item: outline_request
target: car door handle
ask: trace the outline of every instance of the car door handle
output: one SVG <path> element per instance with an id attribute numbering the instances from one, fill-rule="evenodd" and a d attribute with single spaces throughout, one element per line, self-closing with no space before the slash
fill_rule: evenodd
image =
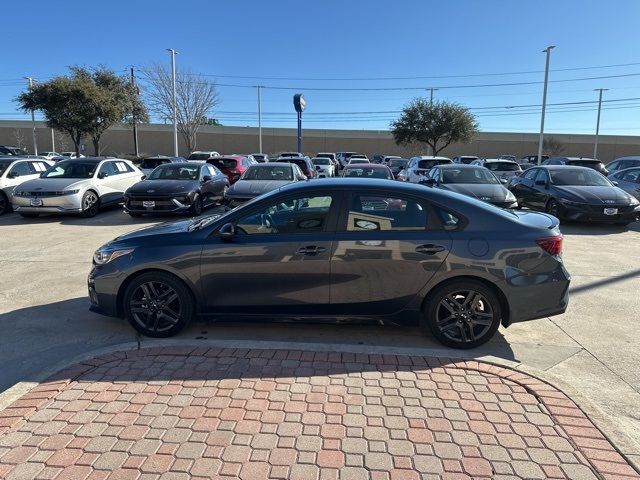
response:
<path id="1" fill-rule="evenodd" d="M 318 246 L 316 246 L 310 245 L 312 246 L 307 246 L 299 248 L 296 253 L 300 254 L 309 255 L 315 255 L 326 251 L 326 248 Z"/>
<path id="2" fill-rule="evenodd" d="M 445 247 L 440 245 L 430 244 L 423 244 L 425 245 L 420 245 L 415 248 L 416 253 L 421 253 L 427 255 L 433 255 L 437 253 L 441 252 L 445 250 Z"/>

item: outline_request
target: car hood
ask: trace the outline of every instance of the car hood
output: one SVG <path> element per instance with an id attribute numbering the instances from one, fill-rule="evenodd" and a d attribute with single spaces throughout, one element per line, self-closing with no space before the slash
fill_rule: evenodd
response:
<path id="1" fill-rule="evenodd" d="M 631 199 L 630 195 L 618 187 L 608 186 L 553 186 L 557 196 L 567 200 L 580 203 L 597 204 L 626 204 L 630 203 Z"/>
<path id="2" fill-rule="evenodd" d="M 139 194 L 148 193 L 163 193 L 167 194 L 176 193 L 189 192 L 199 187 L 199 181 L 195 180 L 144 180 L 135 184 L 128 189 L 126 193 L 135 193 Z"/>
<path id="3" fill-rule="evenodd" d="M 145 237 L 160 235 L 166 235 L 187 233 L 192 231 L 194 224 L 201 221 L 206 218 L 217 219 L 222 215 L 209 215 L 196 218 L 162 223 L 134 230 L 119 236 L 112 240 L 108 245 L 123 243 L 135 242 L 135 240 Z"/>
<path id="4" fill-rule="evenodd" d="M 19 191 L 58 191 L 79 189 L 90 184 L 93 179 L 63 178 L 38 178 L 29 180 L 20 184 L 18 188 Z"/>
<path id="5" fill-rule="evenodd" d="M 243 180 L 241 179 L 228 189 L 228 195 L 249 196 L 257 196 L 277 189 L 292 182 L 289 180 Z"/>
<path id="6" fill-rule="evenodd" d="M 505 201 L 510 192 L 502 184 L 443 184 L 440 188 L 484 200 L 501 201 Z"/>

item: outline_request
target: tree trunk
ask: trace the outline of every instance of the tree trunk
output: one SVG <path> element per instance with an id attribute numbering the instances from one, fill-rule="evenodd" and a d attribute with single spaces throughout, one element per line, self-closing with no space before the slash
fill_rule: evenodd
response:
<path id="1" fill-rule="evenodd" d="M 81 134 L 77 133 L 75 134 L 71 132 L 70 131 L 70 135 L 73 142 L 76 155 L 78 158 L 80 155 L 80 150 Z"/>
<path id="2" fill-rule="evenodd" d="M 93 139 L 92 140 L 94 148 L 94 152 L 95 156 L 100 156 L 100 138 L 99 136 L 95 136 L 91 138 Z"/>

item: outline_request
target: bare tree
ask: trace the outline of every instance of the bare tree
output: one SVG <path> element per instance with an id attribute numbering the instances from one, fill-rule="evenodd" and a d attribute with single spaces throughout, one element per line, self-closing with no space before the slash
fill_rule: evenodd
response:
<path id="1" fill-rule="evenodd" d="M 24 133 L 21 129 L 17 128 L 13 130 L 14 140 L 15 138 L 15 143 L 18 148 L 25 149 L 26 145 L 25 144 L 25 137 Z"/>
<path id="2" fill-rule="evenodd" d="M 557 155 L 563 153 L 565 149 L 565 145 L 561 141 L 554 137 L 547 137 L 543 139 L 543 150 L 545 154 L 550 156 Z"/>
<path id="3" fill-rule="evenodd" d="M 205 118 L 219 104 L 219 99 L 216 85 L 205 77 L 188 70 L 179 70 L 176 75 L 176 97 L 177 127 L 190 154 L 196 149 L 196 135 Z M 148 85 L 145 89 L 145 94 L 150 110 L 161 118 L 173 118 L 173 100 L 172 77 L 171 71 L 163 65 L 155 64 L 143 71 L 147 81 Z"/>

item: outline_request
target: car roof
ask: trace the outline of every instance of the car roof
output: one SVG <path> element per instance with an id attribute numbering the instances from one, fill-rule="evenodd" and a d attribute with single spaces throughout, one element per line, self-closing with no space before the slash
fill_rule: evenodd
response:
<path id="1" fill-rule="evenodd" d="M 595 162 L 600 162 L 600 160 L 587 157 L 576 157 L 556 156 L 552 156 L 547 159 L 549 160 L 558 159 L 570 161 L 585 161 L 590 162 L 588 161 Z"/>
<path id="2" fill-rule="evenodd" d="M 594 171 L 592 168 L 574 165 L 535 165 L 537 166 L 531 168 L 541 168 L 549 170 L 567 170 L 571 169 L 576 170 Z"/>
<path id="3" fill-rule="evenodd" d="M 614 160 L 614 161 L 621 160 L 636 160 L 640 161 L 640 156 L 626 156 L 624 157 L 619 157 L 615 159 Z"/>
<path id="4" fill-rule="evenodd" d="M 271 168 L 277 166 L 282 166 L 276 164 L 295 165 L 290 162 L 286 162 L 282 161 L 284 162 L 274 162 L 251 164 L 249 168 Z"/>
<path id="5" fill-rule="evenodd" d="M 441 156 L 415 156 L 411 158 L 418 158 L 422 160 L 451 160 L 450 158 Z"/>
<path id="6" fill-rule="evenodd" d="M 389 168 L 385 165 L 372 163 L 353 163 L 355 164 L 350 164 L 346 166 L 345 165 L 345 169 L 368 168 L 379 169 L 387 169 Z"/>
<path id="7" fill-rule="evenodd" d="M 432 168 L 453 169 L 479 169 L 484 168 L 483 166 L 479 165 L 463 164 L 459 164 L 453 163 L 452 164 L 448 164 L 438 165 Z"/>
<path id="8" fill-rule="evenodd" d="M 176 162 L 174 163 L 179 163 L 179 168 L 186 167 L 200 167 L 206 164 L 201 162 L 195 161 L 187 161 L 185 162 Z M 165 167 L 174 166 L 173 164 L 172 166 L 173 161 L 172 163 L 160 165 L 157 167 Z"/>
<path id="9" fill-rule="evenodd" d="M 503 159 L 497 158 L 485 158 L 487 159 L 483 159 L 483 161 L 489 163 L 496 162 L 507 163 L 518 164 L 517 162 L 513 160 L 507 159 L 501 158 Z"/>

